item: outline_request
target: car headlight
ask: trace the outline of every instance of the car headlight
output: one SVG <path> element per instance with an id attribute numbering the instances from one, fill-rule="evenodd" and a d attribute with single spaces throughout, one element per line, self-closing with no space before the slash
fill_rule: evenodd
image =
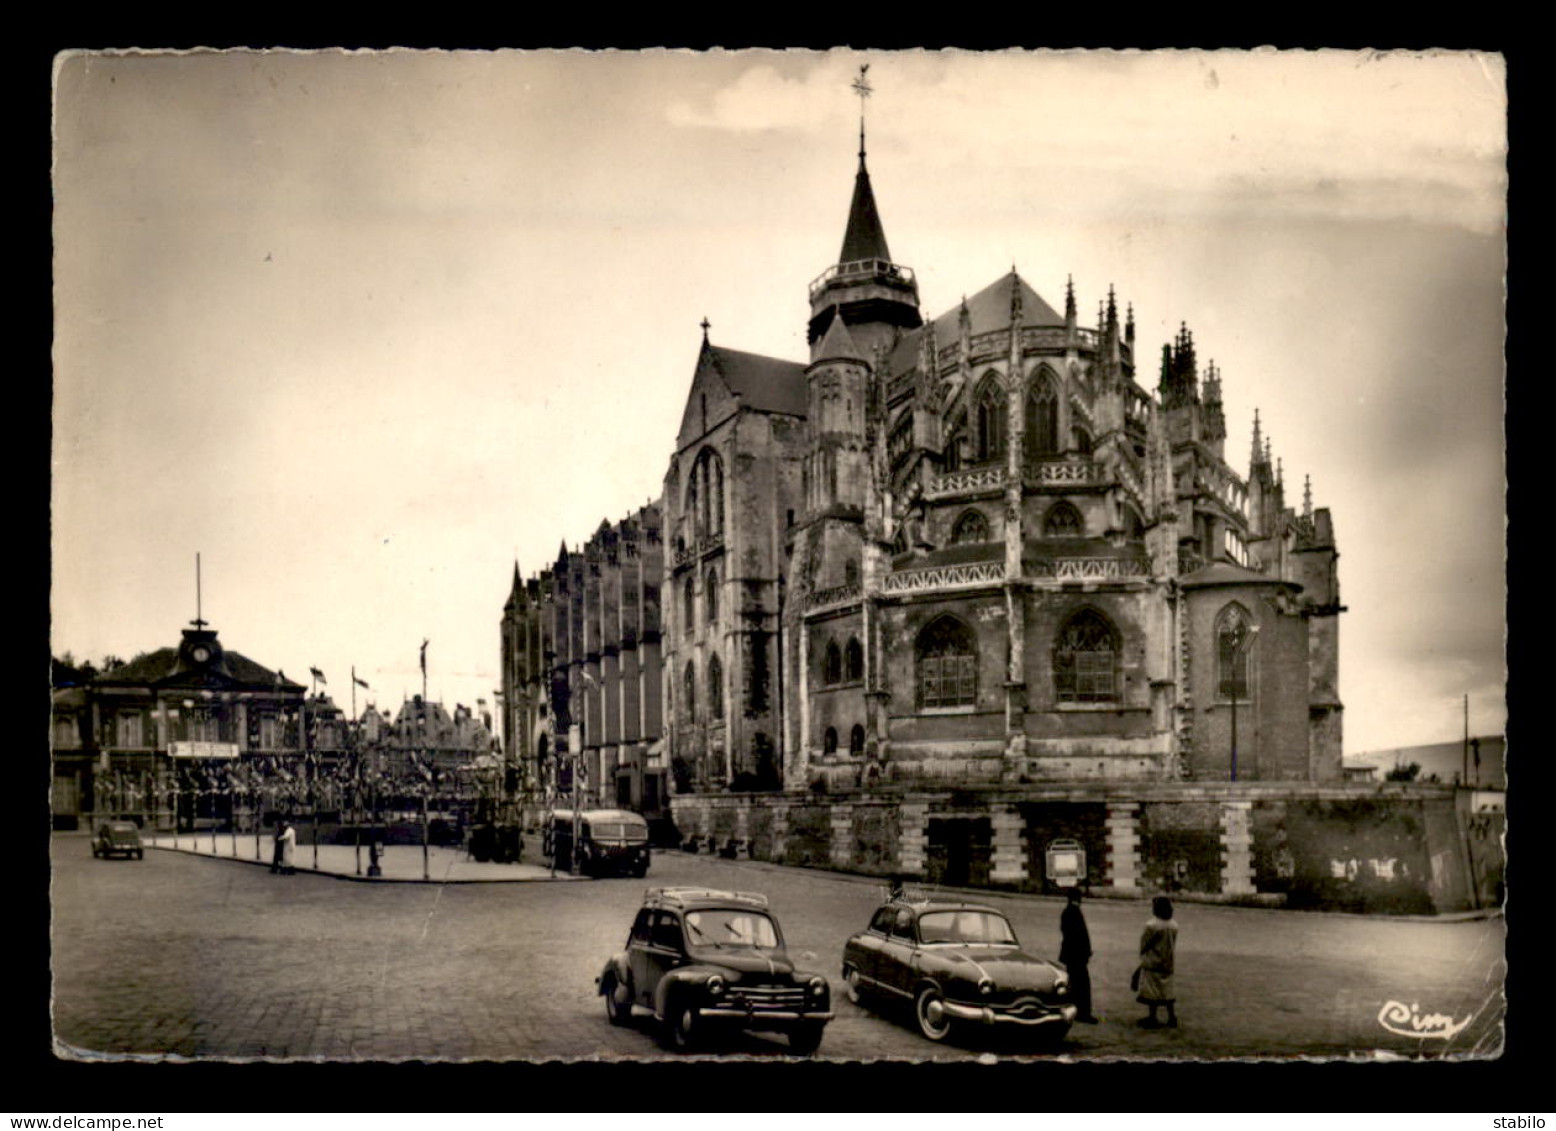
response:
<path id="1" fill-rule="evenodd" d="M 1058 977 L 1055 981 L 1054 986 L 1054 993 L 1061 995 L 1066 994 L 1068 990 L 1068 982 L 1066 978 L 1062 977 Z"/>
<path id="2" fill-rule="evenodd" d="M 825 978 L 819 975 L 815 975 L 809 980 L 808 987 L 810 993 L 814 996 L 818 997 L 824 994 L 827 989 L 827 982 Z"/>
<path id="3" fill-rule="evenodd" d="M 722 997 L 726 989 L 726 983 L 724 977 L 714 974 L 706 982 L 706 989 L 710 997 L 714 998 L 718 998 Z"/>
<path id="4" fill-rule="evenodd" d="M 993 993 L 995 987 L 993 981 L 987 978 L 983 978 L 978 984 L 978 992 L 983 996 L 987 996 Z"/>

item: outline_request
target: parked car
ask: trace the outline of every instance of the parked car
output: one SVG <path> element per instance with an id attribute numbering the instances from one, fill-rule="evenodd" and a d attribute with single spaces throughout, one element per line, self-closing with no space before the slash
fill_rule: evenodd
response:
<path id="1" fill-rule="evenodd" d="M 114 855 L 132 856 L 137 859 L 143 859 L 144 851 L 137 824 L 126 820 L 110 820 L 99 823 L 94 837 L 92 850 L 94 857 L 105 858 Z"/>
<path id="2" fill-rule="evenodd" d="M 1075 1020 L 1078 1008 L 1068 1000 L 1068 976 L 1059 965 L 1024 952 L 1007 918 L 995 909 L 973 903 L 893 900 L 876 910 L 867 929 L 851 937 L 845 945 L 842 970 L 851 1002 L 893 1002 L 911 1006 L 921 1034 L 931 1041 L 943 1041 L 959 1026 L 1029 1032 L 1055 1044 L 1063 1038 Z"/>
<path id="3" fill-rule="evenodd" d="M 770 913 L 766 896 L 753 893 L 687 888 L 649 889 L 623 949 L 609 959 L 597 981 L 611 1024 L 629 1024 L 635 1007 L 650 1010 L 672 1047 L 684 1052 L 701 1046 L 721 1031 L 742 1030 L 785 1034 L 792 1053 L 809 1056 L 819 1047 L 826 1023 L 831 1020 L 830 987 L 824 975 L 797 971 L 786 953 L 779 925 Z"/>
<path id="4" fill-rule="evenodd" d="M 585 874 L 597 876 L 625 873 L 640 878 L 647 874 L 651 858 L 648 824 L 641 815 L 627 810 L 611 809 L 593 809 L 576 814 L 571 810 L 555 810 L 549 818 L 542 848 L 546 856 L 553 857 L 558 868 L 571 867 L 575 818 L 579 830 L 578 845 L 579 869 Z"/>

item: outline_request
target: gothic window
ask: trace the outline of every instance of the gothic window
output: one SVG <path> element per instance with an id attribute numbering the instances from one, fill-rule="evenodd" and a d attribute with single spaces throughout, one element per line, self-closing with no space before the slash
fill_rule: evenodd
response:
<path id="1" fill-rule="evenodd" d="M 976 509 L 969 509 L 958 518 L 953 528 L 951 539 L 951 544 L 974 543 L 986 542 L 990 540 L 990 532 L 988 523 L 982 512 Z"/>
<path id="2" fill-rule="evenodd" d="M 945 472 L 955 472 L 963 466 L 967 431 L 967 421 L 964 413 L 954 420 L 947 431 L 943 452 L 943 463 Z"/>
<path id="3" fill-rule="evenodd" d="M 1081 537 L 1084 532 L 1084 524 L 1081 514 L 1075 506 L 1065 501 L 1059 501 L 1052 506 L 1045 517 L 1044 532 L 1046 537 Z"/>
<path id="4" fill-rule="evenodd" d="M 1106 618 L 1094 609 L 1084 609 L 1071 617 L 1059 631 L 1054 648 L 1053 663 L 1057 698 L 1061 702 L 1109 702 L 1117 699 L 1118 649 L 1117 633 Z"/>
<path id="5" fill-rule="evenodd" d="M 862 725 L 856 724 L 852 727 L 850 734 L 850 753 L 856 756 L 864 754 L 865 738 L 865 732 Z"/>
<path id="6" fill-rule="evenodd" d="M 981 386 L 976 405 L 976 458 L 978 462 L 992 462 L 1001 458 L 1005 449 L 1005 434 L 1006 408 L 1004 392 L 997 380 L 990 375 Z"/>
<path id="7" fill-rule="evenodd" d="M 1092 454 L 1092 439 L 1089 433 L 1083 428 L 1076 427 L 1072 429 L 1072 448 L 1080 454 L 1088 456 Z"/>
<path id="8" fill-rule="evenodd" d="M 829 641 L 825 651 L 823 669 L 823 682 L 827 685 L 832 685 L 841 682 L 842 676 L 842 666 L 841 653 L 835 641 Z"/>
<path id="9" fill-rule="evenodd" d="M 1028 392 L 1026 408 L 1026 453 L 1029 458 L 1042 459 L 1057 453 L 1059 448 L 1058 437 L 1058 391 L 1051 373 L 1044 368 L 1040 373 Z"/>
<path id="10" fill-rule="evenodd" d="M 689 475 L 685 492 L 683 510 L 683 521 L 691 536 L 691 541 L 694 546 L 704 532 L 701 520 L 700 507 L 699 466 L 694 464 Z"/>
<path id="11" fill-rule="evenodd" d="M 838 735 L 836 729 L 832 727 L 827 727 L 824 734 L 823 749 L 824 754 L 832 754 L 836 753 L 838 746 Z"/>
<path id="12" fill-rule="evenodd" d="M 1217 661 L 1217 688 L 1222 697 L 1246 699 L 1248 695 L 1248 654 L 1253 635 L 1250 615 L 1244 607 L 1234 602 L 1226 606 L 1218 616 L 1216 623 Z"/>
<path id="13" fill-rule="evenodd" d="M 695 623 L 695 605 L 694 578 L 688 574 L 683 583 L 682 617 L 683 621 L 683 634 L 688 635 L 693 634 Z"/>
<path id="14" fill-rule="evenodd" d="M 907 411 L 902 416 L 899 422 L 891 431 L 888 441 L 888 457 L 890 464 L 894 467 L 910 452 L 913 442 L 913 417 L 911 411 Z"/>
<path id="15" fill-rule="evenodd" d="M 1125 506 L 1124 511 L 1124 522 L 1128 535 L 1132 539 L 1141 539 L 1144 535 L 1144 524 L 1138 511 L 1131 506 Z"/>
<path id="16" fill-rule="evenodd" d="M 689 660 L 684 670 L 682 707 L 685 715 L 689 720 L 694 720 L 696 716 L 697 684 L 694 660 Z"/>
<path id="17" fill-rule="evenodd" d="M 976 636 L 964 622 L 945 614 L 932 622 L 919 635 L 916 646 L 918 701 L 921 708 L 947 707 L 973 704 L 976 700 L 977 668 Z"/>
<path id="18" fill-rule="evenodd" d="M 722 719 L 724 711 L 724 695 L 722 665 L 716 654 L 709 659 L 707 672 L 708 692 L 708 713 L 711 720 L 716 722 Z"/>
<path id="19" fill-rule="evenodd" d="M 893 539 L 892 546 L 892 551 L 894 555 L 903 554 L 909 550 L 905 525 L 900 525 Z"/>
<path id="20" fill-rule="evenodd" d="M 859 568 L 856 562 L 849 560 L 844 564 L 844 576 L 845 584 L 849 586 L 857 585 L 859 578 Z"/>
<path id="21" fill-rule="evenodd" d="M 845 649 L 845 671 L 846 679 L 851 682 L 862 681 L 864 674 L 864 662 L 862 646 L 857 638 L 850 638 Z"/>
<path id="22" fill-rule="evenodd" d="M 711 626 L 716 622 L 718 616 L 719 594 L 718 578 L 716 570 L 710 569 L 705 579 L 705 619 L 707 624 Z"/>

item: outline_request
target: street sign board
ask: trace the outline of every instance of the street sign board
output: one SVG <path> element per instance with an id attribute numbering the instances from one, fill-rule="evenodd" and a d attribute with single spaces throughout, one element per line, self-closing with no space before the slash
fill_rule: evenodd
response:
<path id="1" fill-rule="evenodd" d="M 169 743 L 169 755 L 174 758 L 217 759 L 237 759 L 240 755 L 239 748 L 236 743 L 205 741 L 177 741 Z"/>
<path id="2" fill-rule="evenodd" d="M 1086 854 L 1082 845 L 1074 839 L 1063 838 L 1050 842 L 1046 852 L 1046 878 L 1056 886 L 1065 887 L 1075 886 L 1083 882 L 1086 876 Z"/>

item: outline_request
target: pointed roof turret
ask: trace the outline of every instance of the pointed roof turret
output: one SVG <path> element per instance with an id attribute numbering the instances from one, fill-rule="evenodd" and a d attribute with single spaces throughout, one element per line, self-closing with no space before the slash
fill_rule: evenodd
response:
<path id="1" fill-rule="evenodd" d="M 1304 475 L 1304 487 L 1303 518 L 1311 520 L 1313 516 L 1311 481 L 1310 475 Z"/>
<path id="2" fill-rule="evenodd" d="M 819 343 L 833 318 L 840 316 L 854 327 L 873 327 L 859 339 L 869 350 L 894 342 L 899 331 L 922 325 L 916 282 L 910 269 L 893 263 L 868 171 L 864 141 L 863 100 L 872 92 L 865 78 L 869 66 L 865 64 L 853 86 L 861 99 L 861 123 L 859 160 L 846 228 L 837 263 L 810 284 L 811 315 L 807 337 L 813 347 Z"/>
<path id="3" fill-rule="evenodd" d="M 844 264 L 860 260 L 875 259 L 890 261 L 890 254 L 874 195 L 862 147 L 853 195 L 839 262 Z"/>
<path id="4" fill-rule="evenodd" d="M 1256 406 L 1254 414 L 1251 466 L 1256 466 L 1264 462 L 1264 447 L 1262 439 L 1259 410 Z"/>
<path id="5" fill-rule="evenodd" d="M 831 360 L 845 360 L 863 362 L 867 359 L 842 319 L 833 319 L 819 344 L 813 350 L 813 364 Z"/>

